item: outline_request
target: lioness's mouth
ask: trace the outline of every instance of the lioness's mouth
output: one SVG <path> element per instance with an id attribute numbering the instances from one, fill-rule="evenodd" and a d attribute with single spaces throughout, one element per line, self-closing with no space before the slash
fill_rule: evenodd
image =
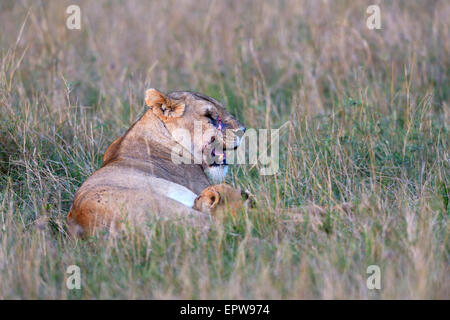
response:
<path id="1" fill-rule="evenodd" d="M 214 159 L 213 163 L 210 165 L 213 166 L 226 165 L 226 153 L 224 152 L 220 153 L 216 153 L 216 149 L 214 147 L 211 151 L 211 158 Z"/>
<path id="2" fill-rule="evenodd" d="M 210 142 L 205 146 L 204 151 L 206 155 L 206 164 L 210 167 L 224 166 L 227 165 L 226 156 L 226 150 L 236 150 L 239 146 L 242 140 L 239 135 L 235 135 L 234 142 L 230 148 L 230 143 L 225 143 L 224 139 L 219 139 L 224 142 L 219 142 L 215 136 L 211 137 Z M 239 129 L 240 132 L 245 132 L 245 129 Z M 224 150 L 225 145 L 228 147 Z"/>

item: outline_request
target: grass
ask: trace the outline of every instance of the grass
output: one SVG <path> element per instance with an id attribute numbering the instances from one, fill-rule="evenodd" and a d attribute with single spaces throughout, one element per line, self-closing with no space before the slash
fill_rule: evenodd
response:
<path id="1" fill-rule="evenodd" d="M 448 1 L 381 1 L 382 30 L 367 30 L 365 10 L 370 3 L 347 1 L 222 1 L 184 1 L 145 2 L 139 1 L 81 1 L 82 30 L 68 30 L 65 25 L 67 2 L 2 1 L 0 9 L 0 298 L 56 299 L 153 298 L 349 299 L 450 299 L 449 262 L 449 107 L 450 40 L 448 19 L 450 8 Z M 235 219 L 216 224 L 208 232 L 166 221 L 149 221 L 149 232 L 132 231 L 118 238 L 100 237 L 86 241 L 73 241 L 66 236 L 65 219 L 78 186 L 100 166 L 104 150 L 144 112 L 143 93 L 149 86 L 165 91 L 188 89 L 201 92 L 220 100 L 249 128 L 278 128 L 287 121 L 280 140 L 280 172 L 273 176 L 259 176 L 258 167 L 234 166 L 227 182 L 249 189 L 256 195 L 257 208 Z M 67 290 L 65 283 L 67 266 L 75 264 L 82 269 L 82 290 Z M 366 289 L 366 268 L 373 263 L 381 268 L 381 290 Z M 323 206 L 327 212 L 318 217 L 306 211 L 297 220 L 285 209 L 312 204 Z M 351 202 L 353 211 L 340 210 L 337 204 Z"/>

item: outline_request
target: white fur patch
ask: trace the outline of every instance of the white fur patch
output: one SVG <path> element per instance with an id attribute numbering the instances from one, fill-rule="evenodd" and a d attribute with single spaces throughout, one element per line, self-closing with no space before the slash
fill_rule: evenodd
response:
<path id="1" fill-rule="evenodd" d="M 188 189 L 180 185 L 174 184 L 169 187 L 169 189 L 166 195 L 170 198 L 179 202 L 189 207 L 193 207 L 194 203 L 195 198 L 196 199 L 197 195 Z"/>
<path id="2" fill-rule="evenodd" d="M 152 180 L 152 184 L 151 188 L 157 193 L 181 203 L 188 207 L 192 208 L 194 204 L 194 200 L 196 199 L 197 195 L 193 192 L 187 188 L 181 185 L 163 179 L 152 177 L 148 180 Z"/>
<path id="3" fill-rule="evenodd" d="M 208 167 L 204 170 L 207 176 L 210 180 L 212 184 L 218 184 L 223 183 L 223 182 L 228 171 L 228 165 L 222 165 L 218 166 L 214 166 Z"/>

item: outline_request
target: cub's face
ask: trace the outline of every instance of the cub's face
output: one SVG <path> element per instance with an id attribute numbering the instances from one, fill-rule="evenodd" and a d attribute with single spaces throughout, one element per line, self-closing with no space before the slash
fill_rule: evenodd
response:
<path id="1" fill-rule="evenodd" d="M 193 208 L 202 212 L 211 214 L 214 216 L 223 216 L 227 212 L 234 216 L 244 208 L 248 207 L 250 201 L 248 193 L 232 187 L 226 184 L 220 184 L 216 185 L 213 185 L 203 190 L 199 196 L 195 199 Z"/>
<path id="2" fill-rule="evenodd" d="M 227 169 L 225 151 L 228 149 L 234 149 L 238 147 L 241 141 L 240 137 L 245 133 L 245 127 L 234 117 L 217 101 L 211 98 L 198 93 L 183 91 L 172 92 L 166 96 L 154 89 L 150 89 L 146 91 L 146 103 L 153 111 L 164 123 L 169 132 L 178 139 L 180 134 L 184 135 L 181 139 L 184 141 L 183 146 L 190 146 L 190 153 L 195 157 L 201 157 L 204 170 L 213 183 L 219 183 L 223 181 Z M 189 140 L 188 144 L 184 143 Z"/>

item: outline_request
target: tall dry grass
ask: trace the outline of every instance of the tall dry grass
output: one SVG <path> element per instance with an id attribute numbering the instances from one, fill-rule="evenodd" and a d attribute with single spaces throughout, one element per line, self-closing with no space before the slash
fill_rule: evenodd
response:
<path id="1" fill-rule="evenodd" d="M 0 8 L 0 298 L 280 298 L 287 299 L 310 298 L 450 298 L 448 225 L 449 207 L 449 29 L 450 2 L 446 1 L 381 1 L 382 30 L 367 30 L 366 23 L 368 1 L 179 1 L 1 1 Z M 149 222 L 151 233 L 132 232 L 114 240 L 104 237 L 87 241 L 71 241 L 65 234 L 65 218 L 77 187 L 99 166 L 106 146 L 125 131 L 144 110 L 143 91 L 150 86 L 166 91 L 188 89 L 204 93 L 220 100 L 250 128 L 276 128 L 289 121 L 282 131 L 279 175 L 259 176 L 257 167 L 235 166 L 227 182 L 250 189 L 257 197 L 257 208 L 233 221 L 227 221 L 206 232 L 161 221 Z M 74 2 L 82 8 L 82 30 L 67 30 L 65 8 Z M 65 287 L 66 267 L 75 264 L 82 269 L 82 289 L 71 291 Z M 379 265 L 382 272 L 382 290 L 371 291 L 366 288 L 367 265 Z M 318 216 L 306 211 L 295 219 L 286 209 L 314 204 L 326 207 L 326 213 Z M 344 211 L 336 205 L 345 201 L 351 203 L 354 210 Z"/>

